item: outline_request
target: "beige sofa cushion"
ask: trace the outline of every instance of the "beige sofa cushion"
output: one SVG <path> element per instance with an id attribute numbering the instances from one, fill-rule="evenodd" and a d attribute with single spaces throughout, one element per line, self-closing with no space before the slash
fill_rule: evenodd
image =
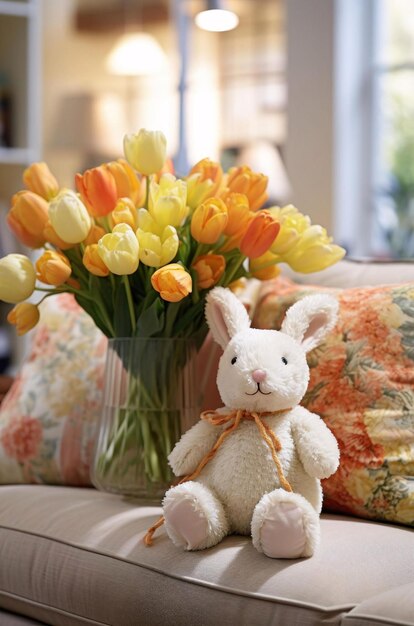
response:
<path id="1" fill-rule="evenodd" d="M 343 620 L 343 626 L 379 626 L 385 623 L 396 623 L 409 626 L 414 620 L 414 609 L 413 605 L 414 591 L 414 582 L 400 586 L 366 600 L 352 610 Z M 398 615 L 398 621 L 395 621 L 396 612 Z"/>
<path id="2" fill-rule="evenodd" d="M 283 276 L 290 278 L 297 283 L 323 285 L 329 287 L 334 287 L 343 288 L 365 286 L 384 284 L 392 284 L 414 281 L 414 262 L 394 261 L 395 262 L 377 261 L 362 261 L 346 259 L 320 272 L 307 274 L 299 274 L 294 272 L 287 266 L 283 265 Z"/>
<path id="3" fill-rule="evenodd" d="M 248 538 L 232 536 L 208 551 L 185 553 L 173 546 L 163 529 L 159 530 L 152 548 L 144 547 L 142 539 L 148 527 L 157 519 L 159 508 L 139 506 L 115 496 L 88 489 L 21 485 L 0 487 L 0 608 L 22 614 L 56 626 L 71 626 L 81 624 L 110 624 L 114 626 L 159 626 L 165 624 L 184 626 L 231 626 L 281 624 L 317 625 L 323 623 L 340 624 L 343 616 L 365 599 L 378 596 L 413 580 L 412 556 L 414 548 L 414 534 L 406 528 L 357 520 L 339 516 L 324 516 L 322 520 L 322 544 L 316 555 L 309 559 L 286 561 L 269 559 L 255 551 Z M 397 606 L 391 611 L 396 624 L 400 623 Z"/>

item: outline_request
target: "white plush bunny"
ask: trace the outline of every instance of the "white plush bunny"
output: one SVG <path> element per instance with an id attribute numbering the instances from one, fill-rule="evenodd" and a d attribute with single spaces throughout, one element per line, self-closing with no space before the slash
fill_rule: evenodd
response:
<path id="1" fill-rule="evenodd" d="M 250 534 L 257 550 L 275 558 L 293 558 L 311 556 L 319 540 L 319 518 L 322 502 L 320 479 L 330 476 L 338 468 L 339 452 L 335 438 L 319 417 L 298 405 L 306 391 L 309 379 L 306 352 L 317 346 L 335 323 L 338 305 L 335 299 L 326 295 L 307 296 L 288 309 L 281 331 L 252 329 L 245 308 L 229 290 L 217 286 L 207 296 L 206 317 L 214 338 L 224 350 L 219 365 L 217 380 L 218 388 L 225 407 L 216 412 L 215 424 L 203 418 L 181 437 L 168 459 L 174 472 L 179 477 L 190 475 L 198 469 L 197 477 L 169 489 L 163 502 L 166 530 L 173 543 L 188 550 L 204 549 L 215 545 L 229 533 Z M 216 444 L 216 449 L 200 472 L 198 466 Z M 221 423 L 219 415 L 232 417 Z M 273 451 L 269 439 L 274 441 Z"/>

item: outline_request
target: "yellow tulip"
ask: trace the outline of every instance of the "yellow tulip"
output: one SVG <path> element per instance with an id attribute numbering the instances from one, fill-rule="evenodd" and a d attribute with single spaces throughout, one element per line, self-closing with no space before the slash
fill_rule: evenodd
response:
<path id="1" fill-rule="evenodd" d="M 206 200 L 194 211 L 191 222 L 191 233 L 194 239 L 201 243 L 211 244 L 216 242 L 226 227 L 228 219 L 227 207 L 221 199 L 215 198 L 211 198 Z"/>
<path id="2" fill-rule="evenodd" d="M 332 238 L 328 236 L 326 230 L 318 225 L 312 225 L 309 217 L 302 214 L 292 204 L 284 207 L 271 207 L 268 211 L 281 225 L 280 231 L 270 250 L 272 254 L 276 255 L 278 263 L 285 262 L 294 270 L 303 273 L 309 273 L 319 271 L 335 263 L 345 255 L 345 250 L 339 246 L 332 244 Z"/>
<path id="3" fill-rule="evenodd" d="M 23 301 L 30 297 L 34 290 L 36 281 L 36 277 L 35 270 L 31 262 L 27 256 L 19 254 L 10 254 L 0 259 L 0 300 L 9 303 L 15 304 Z"/>
<path id="4" fill-rule="evenodd" d="M 219 190 L 223 179 L 223 173 L 220 163 L 205 158 L 198 162 L 191 170 L 187 178 L 188 196 L 187 202 L 189 207 L 193 210 L 206 199 L 219 194 Z"/>
<path id="5" fill-rule="evenodd" d="M 277 255 L 272 254 L 269 250 L 262 255 L 254 259 L 250 258 L 249 261 L 249 269 L 250 273 L 253 277 L 263 281 L 272 279 L 277 277 L 280 273 L 280 269 L 277 264 Z"/>
<path id="6" fill-rule="evenodd" d="M 230 167 L 227 176 L 226 185 L 229 191 L 244 194 L 248 197 L 250 209 L 254 211 L 258 210 L 266 201 L 268 197 L 267 191 L 268 177 L 259 173 L 254 173 L 248 166 Z"/>
<path id="7" fill-rule="evenodd" d="M 113 273 L 119 275 L 128 275 L 132 274 L 137 270 L 139 262 L 139 242 L 134 232 L 128 224 L 119 224 L 114 227 L 112 232 L 105 235 L 98 241 L 98 252 L 102 260 L 108 269 Z"/>
<path id="8" fill-rule="evenodd" d="M 198 256 L 192 266 L 197 273 L 198 280 L 197 285 L 199 289 L 208 289 L 216 284 L 220 279 L 224 273 L 226 264 L 225 259 L 222 255 L 210 254 Z"/>
<path id="9" fill-rule="evenodd" d="M 70 190 L 64 189 L 53 199 L 49 205 L 49 220 L 57 235 L 64 241 L 68 243 L 75 244 L 79 243 L 85 240 L 92 226 L 92 222 L 87 209 L 76 193 Z"/>
<path id="10" fill-rule="evenodd" d="M 48 205 L 45 199 L 31 191 L 20 191 L 12 197 L 12 206 L 7 215 L 7 222 L 11 230 L 19 240 L 25 245 L 32 248 L 40 248 L 45 244 L 44 228 L 48 220 Z"/>
<path id="11" fill-rule="evenodd" d="M 38 308 L 36 305 L 26 302 L 21 302 L 12 309 L 7 316 L 7 321 L 11 324 L 15 325 L 17 333 L 19 336 L 23 335 L 35 327 L 38 322 L 40 317 Z"/>
<path id="12" fill-rule="evenodd" d="M 157 173 L 164 165 L 166 158 L 166 139 L 164 135 L 161 131 L 148 131 L 142 128 L 138 133 L 125 135 L 124 140 L 124 153 L 127 160 L 132 167 L 142 174 L 146 176 Z"/>
<path id="13" fill-rule="evenodd" d="M 162 231 L 162 227 L 158 224 L 151 214 L 145 208 L 140 208 L 137 213 L 137 218 L 138 228 L 145 231 L 145 232 L 149 232 L 153 233 L 157 235 L 161 235 Z"/>
<path id="14" fill-rule="evenodd" d="M 123 223 L 128 224 L 134 231 L 137 227 L 137 211 L 133 202 L 130 198 L 125 197 L 120 199 L 119 199 L 115 207 L 110 216 L 112 225 Z"/>
<path id="15" fill-rule="evenodd" d="M 178 250 L 179 240 L 176 229 L 172 226 L 166 226 L 160 235 L 155 234 L 152 232 L 146 231 L 139 228 L 136 233 L 139 243 L 139 256 L 141 261 L 146 265 L 152 267 L 159 267 L 168 263 L 174 258 Z"/>
<path id="16" fill-rule="evenodd" d="M 29 190 L 37 194 L 49 202 L 54 196 L 56 196 L 59 190 L 59 186 L 57 180 L 50 171 L 46 163 L 42 162 L 34 163 L 23 171 L 23 182 Z"/>
<path id="17" fill-rule="evenodd" d="M 38 279 L 43 282 L 50 285 L 59 286 L 66 282 L 72 271 L 69 260 L 61 253 L 56 251 L 46 250 L 36 262 L 37 276 Z"/>
<path id="18" fill-rule="evenodd" d="M 109 271 L 98 252 L 98 243 L 93 243 L 86 246 L 83 256 L 83 263 L 87 270 L 92 274 L 96 276 L 103 277 L 108 276 Z"/>
<path id="19" fill-rule="evenodd" d="M 162 175 L 158 184 L 155 180 L 151 180 L 149 198 L 149 212 L 158 224 L 163 228 L 168 225 L 178 227 L 185 219 L 188 214 L 187 199 L 187 190 L 186 183 L 182 180 L 177 179 L 171 174 L 166 174 Z"/>
<path id="20" fill-rule="evenodd" d="M 173 259 L 177 252 L 179 243 L 179 239 L 176 230 L 173 226 L 167 226 L 163 228 L 158 224 L 149 212 L 142 208 L 138 210 L 138 228 L 136 232 L 140 245 L 140 259 L 144 264 L 154 267 L 159 267 L 168 263 Z"/>
<path id="21" fill-rule="evenodd" d="M 291 267 L 295 271 L 303 273 L 310 273 L 320 271 L 335 263 L 343 258 L 346 252 L 342 247 L 331 243 L 333 238 L 328 237 L 326 230 L 322 227 L 318 225 L 312 225 L 302 235 L 297 243 L 288 253 L 281 256 L 281 259 Z"/>
<path id="22" fill-rule="evenodd" d="M 188 294 L 192 292 L 192 280 L 190 274 L 179 264 L 170 264 L 160 268 L 152 275 L 151 280 L 152 285 L 155 290 L 160 293 L 161 297 L 165 300 L 171 302 L 177 302 L 185 298 Z"/>
<path id="23" fill-rule="evenodd" d="M 292 205 L 288 205 L 282 208 L 278 207 L 271 207 L 268 211 L 276 220 L 280 222 L 281 226 L 280 232 L 271 247 L 271 251 L 277 255 L 283 255 L 288 253 L 297 243 L 304 232 L 312 225 L 309 217 L 302 214 Z"/>
<path id="24" fill-rule="evenodd" d="M 187 177 L 186 181 L 187 185 L 187 204 L 192 211 L 197 208 L 200 204 L 213 195 L 212 190 L 214 189 L 214 185 L 213 181 L 208 179 L 202 181 L 200 172 Z"/>

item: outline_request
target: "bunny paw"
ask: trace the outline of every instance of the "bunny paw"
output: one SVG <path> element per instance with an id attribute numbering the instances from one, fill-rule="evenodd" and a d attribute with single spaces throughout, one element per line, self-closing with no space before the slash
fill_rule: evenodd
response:
<path id="1" fill-rule="evenodd" d="M 228 533 L 228 524 L 222 505 L 210 490 L 206 486 L 190 481 L 169 489 L 166 495 L 163 504 L 166 531 L 170 538 L 177 547 L 182 547 L 187 550 L 197 550 L 210 547 L 218 543 Z"/>
<path id="2" fill-rule="evenodd" d="M 319 517 L 309 502 L 301 495 L 287 492 L 282 489 L 278 489 L 263 496 L 255 508 L 252 520 L 252 535 L 253 543 L 257 550 L 272 558 L 291 558 L 308 557 L 312 555 L 319 540 Z"/>

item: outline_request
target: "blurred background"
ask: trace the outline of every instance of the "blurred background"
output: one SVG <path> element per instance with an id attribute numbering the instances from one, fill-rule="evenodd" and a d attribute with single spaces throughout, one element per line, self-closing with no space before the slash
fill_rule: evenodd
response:
<path id="1" fill-rule="evenodd" d="M 414 19 L 413 0 L 127 0 L 0 0 L 0 257 L 16 249 L 4 221 L 11 195 L 21 187 L 21 174 L 30 161 L 46 160 L 62 185 L 73 187 L 74 173 L 122 155 L 122 135 L 143 128 L 163 130 L 178 173 L 184 175 L 190 166 L 205 156 L 220 160 L 225 168 L 242 162 L 268 175 L 271 204 L 293 203 L 317 223 L 323 224 L 352 257 L 412 258 L 414 250 Z M 0 363 L 8 359 L 8 340 L 0 320 Z"/>

